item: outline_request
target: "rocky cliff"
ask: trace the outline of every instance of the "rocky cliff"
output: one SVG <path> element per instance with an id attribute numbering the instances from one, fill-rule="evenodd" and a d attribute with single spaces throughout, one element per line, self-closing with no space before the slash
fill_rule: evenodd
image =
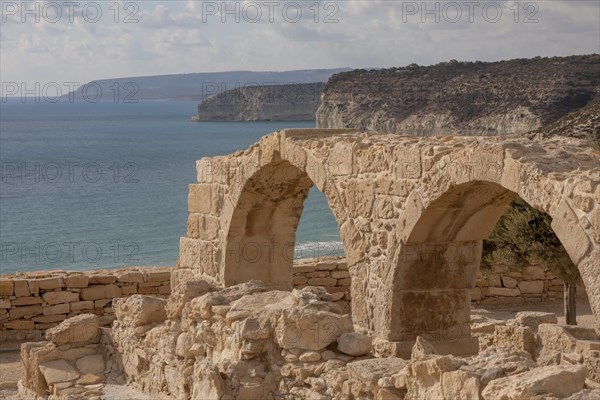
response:
<path id="1" fill-rule="evenodd" d="M 451 135 L 514 135 L 532 131 L 555 122 L 562 117 L 585 106 L 598 94 L 600 85 L 600 54 L 581 56 L 523 59 L 487 63 L 481 62 L 463 62 L 451 61 L 428 67 L 412 65 L 406 67 L 377 70 L 357 70 L 333 75 L 325 87 L 317 114 L 317 126 L 323 128 L 346 128 L 367 129 L 416 136 Z"/>
<path id="2" fill-rule="evenodd" d="M 195 120 L 204 121 L 281 121 L 304 120 L 314 120 L 321 93 L 325 83 L 309 83 L 307 84 L 272 85 L 242 87 L 226 91 L 208 98 L 198 105 L 198 114 Z"/>

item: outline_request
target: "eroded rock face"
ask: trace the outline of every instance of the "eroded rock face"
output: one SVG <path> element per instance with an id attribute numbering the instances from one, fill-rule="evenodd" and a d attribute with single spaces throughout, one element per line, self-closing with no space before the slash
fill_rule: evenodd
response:
<path id="1" fill-rule="evenodd" d="M 564 115 L 585 106 L 597 93 L 598 79 L 588 79 L 596 73 L 600 59 L 598 55 L 544 59 L 516 60 L 487 63 L 474 63 L 448 62 L 426 67 L 412 66 L 371 71 L 357 70 L 335 75 L 327 83 L 317 115 L 317 126 L 321 128 L 350 128 L 419 136 L 466 135 L 512 135 L 524 133 L 552 123 Z M 550 129 L 557 131 L 573 130 L 573 125 L 578 125 L 575 114 L 569 124 L 557 124 Z M 496 78 L 509 73 L 511 78 L 498 86 L 493 83 Z M 581 124 L 579 131 L 593 131 L 593 127 Z M 537 77 L 542 75 L 548 78 L 542 82 Z"/>

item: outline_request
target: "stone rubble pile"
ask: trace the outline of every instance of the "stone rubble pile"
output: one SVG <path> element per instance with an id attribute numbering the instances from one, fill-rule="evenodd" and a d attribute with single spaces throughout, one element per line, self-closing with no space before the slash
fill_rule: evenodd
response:
<path id="1" fill-rule="evenodd" d="M 31 398 L 50 395 L 51 399 L 102 398 L 103 385 L 111 379 L 141 390 L 154 398 L 202 400 L 211 399 L 373 399 L 444 400 L 467 399 L 565 399 L 576 400 L 600 398 L 599 381 L 600 340 L 592 329 L 556 325 L 556 315 L 545 313 L 522 312 L 512 321 L 485 320 L 481 316 L 472 323 L 474 335 L 481 345 L 479 354 L 468 357 L 440 354 L 433 344 L 418 336 L 409 359 L 395 357 L 375 358 L 371 337 L 354 330 L 350 316 L 324 288 L 309 286 L 291 291 L 269 291 L 261 281 L 251 281 L 224 289 L 208 280 L 185 280 L 177 285 L 169 299 L 145 295 L 136 295 L 116 300 L 113 305 L 117 319 L 111 329 L 98 327 L 98 317 L 90 314 L 76 316 L 45 332 L 48 342 L 26 343 L 22 348 L 24 372 L 19 391 Z"/>

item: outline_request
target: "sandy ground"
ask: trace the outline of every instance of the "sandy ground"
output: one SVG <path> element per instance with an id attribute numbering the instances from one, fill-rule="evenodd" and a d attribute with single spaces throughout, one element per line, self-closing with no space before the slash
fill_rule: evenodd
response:
<path id="1" fill-rule="evenodd" d="M 20 343 L 9 342 L 0 344 L 0 399 L 13 400 L 18 400 L 14 386 L 20 378 L 21 371 L 20 354 Z M 547 301 L 547 302 L 506 305 L 489 305 L 484 307 L 480 306 L 472 310 L 473 314 L 483 315 L 490 318 L 499 319 L 512 319 L 518 311 L 539 311 L 552 312 L 557 315 L 559 323 L 565 323 L 562 300 Z M 131 388 L 121 385 L 107 384 L 104 390 L 106 400 L 153 400 L 150 396 Z M 577 307 L 577 321 L 579 326 L 593 327 L 595 321 L 586 297 L 579 297 Z"/>

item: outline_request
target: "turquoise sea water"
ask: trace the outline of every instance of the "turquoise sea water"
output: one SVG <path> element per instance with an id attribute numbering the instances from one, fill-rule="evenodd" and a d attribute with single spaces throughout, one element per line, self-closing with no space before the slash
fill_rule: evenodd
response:
<path id="1" fill-rule="evenodd" d="M 191 123 L 189 119 L 195 112 L 196 102 L 143 101 L 137 104 L 91 103 L 23 103 L 10 102 L 1 104 L 0 149 L 1 176 L 0 191 L 0 273 L 48 269 L 82 270 L 137 265 L 173 265 L 178 257 L 179 238 L 186 235 L 187 203 L 187 185 L 195 181 L 195 161 L 201 157 L 225 154 L 246 148 L 264 135 L 285 127 L 314 127 L 314 122 Z M 297 234 L 296 258 L 342 253 L 337 225 L 322 194 L 313 188 L 307 201 Z"/>

